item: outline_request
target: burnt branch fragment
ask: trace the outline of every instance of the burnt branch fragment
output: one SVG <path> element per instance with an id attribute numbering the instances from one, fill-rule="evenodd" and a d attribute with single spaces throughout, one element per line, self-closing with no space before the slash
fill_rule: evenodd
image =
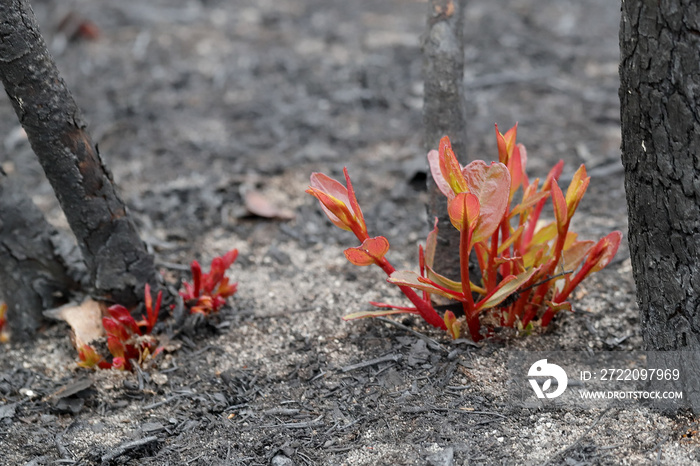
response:
<path id="1" fill-rule="evenodd" d="M 110 175 L 88 133 L 80 111 L 61 77 L 41 35 L 33 12 L 27 0 L 0 0 L 0 79 L 31 144 L 55 192 L 83 255 L 96 298 L 133 306 L 142 298 L 145 283 L 157 284 L 153 260 L 140 238 L 123 202 L 117 193 Z"/>
<path id="2" fill-rule="evenodd" d="M 424 147 L 426 152 L 438 148 L 438 143 L 443 136 L 449 136 L 453 148 L 457 157 L 465 158 L 467 143 L 466 126 L 466 111 L 463 88 L 464 60 L 463 36 L 465 0 L 430 0 L 429 5 L 427 30 L 423 39 L 423 69 L 424 91 L 423 119 L 424 133 Z M 435 261 L 436 266 L 442 274 L 455 279 L 459 279 L 459 257 L 456 253 L 459 249 L 459 232 L 451 226 L 444 197 L 440 192 L 431 176 L 427 176 L 429 199 L 427 209 L 431 229 L 437 216 L 439 230 Z"/>
<path id="3" fill-rule="evenodd" d="M 79 287 L 79 268 L 69 266 L 68 262 L 76 262 L 63 257 L 61 251 L 66 249 L 57 247 L 59 243 L 58 233 L 45 219 L 38 207 L 0 170 L 0 280 L 3 297 L 8 306 L 8 324 L 15 339 L 31 339 L 44 322 L 42 311 L 65 303 L 70 292 Z"/>

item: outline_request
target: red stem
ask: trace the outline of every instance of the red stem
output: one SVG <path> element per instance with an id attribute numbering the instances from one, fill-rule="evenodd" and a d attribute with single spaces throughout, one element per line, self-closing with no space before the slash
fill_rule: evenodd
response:
<path id="1" fill-rule="evenodd" d="M 491 241 L 491 250 L 489 254 L 487 272 L 487 291 L 496 287 L 497 285 L 497 269 L 495 266 L 495 260 L 498 254 L 498 240 L 499 230 L 498 227 L 492 236 Z"/>
<path id="2" fill-rule="evenodd" d="M 415 305 L 418 312 L 425 321 L 436 328 L 447 330 L 444 320 L 431 305 L 429 301 L 422 299 L 412 288 L 405 286 L 399 286 L 399 288 L 406 297 Z M 384 272 L 389 276 L 396 271 L 395 269 L 386 258 L 382 258 L 379 260 L 374 260 L 376 264 L 381 267 Z"/>
<path id="3" fill-rule="evenodd" d="M 594 263 L 588 263 L 569 281 L 565 287 L 561 292 L 557 293 L 555 301 L 556 303 L 560 303 L 567 299 L 569 295 L 586 277 L 590 272 L 594 265 Z"/>
<path id="4" fill-rule="evenodd" d="M 464 296 L 463 307 L 466 320 L 472 339 L 476 342 L 481 339 L 480 330 L 480 324 L 477 312 L 473 311 L 475 307 L 471 291 L 470 283 L 469 268 L 470 242 L 471 244 L 472 231 L 469 225 L 465 224 L 463 229 L 460 230 L 460 270 L 462 286 L 462 292 Z"/>

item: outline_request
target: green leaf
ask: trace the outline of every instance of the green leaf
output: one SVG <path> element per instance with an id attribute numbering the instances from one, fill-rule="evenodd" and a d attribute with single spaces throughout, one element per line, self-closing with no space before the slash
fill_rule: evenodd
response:
<path id="1" fill-rule="evenodd" d="M 576 172 L 567 190 L 566 197 L 567 210 L 569 220 L 572 217 L 584 194 L 590 182 L 590 177 L 587 176 L 585 165 L 582 164 Z"/>
<path id="2" fill-rule="evenodd" d="M 475 310 L 478 311 L 489 308 L 495 307 L 525 284 L 535 273 L 538 269 L 533 269 L 522 273 L 517 276 L 513 275 L 510 275 L 504 278 L 497 286 L 494 291 L 480 302 L 476 304 Z"/>
<path id="3" fill-rule="evenodd" d="M 545 303 L 552 311 L 552 315 L 553 315 L 563 310 L 569 311 L 573 310 L 572 309 L 571 303 L 567 301 L 560 303 L 556 303 L 549 301 L 545 301 Z"/>
<path id="4" fill-rule="evenodd" d="M 435 283 L 428 279 L 421 277 L 414 272 L 410 271 L 396 271 L 391 274 L 387 281 L 398 286 L 406 286 L 433 294 L 436 294 L 451 299 L 460 299 L 461 293 L 451 293 L 438 287 Z"/>
<path id="5" fill-rule="evenodd" d="M 567 270 L 573 271 L 577 269 L 585 257 L 589 252 L 593 246 L 593 241 L 588 240 L 586 241 L 576 241 L 569 247 L 562 252 L 562 260 L 564 269 Z"/>
<path id="6" fill-rule="evenodd" d="M 426 242 L 425 257 L 425 266 L 432 268 L 434 264 L 434 260 L 437 246 L 438 228 L 438 220 L 436 217 L 433 230 L 428 234 Z"/>
<path id="7" fill-rule="evenodd" d="M 361 311 L 343 316 L 342 319 L 347 321 L 352 320 L 374 317 L 379 317 L 397 314 L 419 314 L 418 311 L 413 311 L 405 309 L 389 309 L 387 310 Z"/>
<path id="8" fill-rule="evenodd" d="M 549 192 L 536 191 L 532 193 L 527 193 L 522 202 L 514 207 L 509 214 L 510 217 L 514 217 L 516 215 L 521 215 L 528 209 L 532 207 L 536 204 L 543 199 L 547 198 L 549 196 Z"/>
<path id="9" fill-rule="evenodd" d="M 439 145 L 439 167 L 442 175 L 454 194 L 456 194 L 467 191 L 468 189 L 467 185 L 462 175 L 461 167 L 452 149 L 449 137 L 445 136 L 441 138 Z M 448 199 L 452 196 L 448 195 Z"/>
<path id="10" fill-rule="evenodd" d="M 443 319 L 448 331 L 454 340 L 459 339 L 461 328 L 461 323 L 457 319 L 455 315 L 452 311 L 448 310 L 444 313 Z"/>
<path id="11" fill-rule="evenodd" d="M 446 277 L 435 272 L 430 266 L 426 267 L 427 271 L 427 277 L 434 282 L 444 288 L 460 293 L 462 292 L 462 285 L 460 282 L 454 281 Z"/>
<path id="12" fill-rule="evenodd" d="M 501 243 L 498 247 L 498 254 L 502 254 L 506 250 L 521 236 L 524 230 L 524 225 L 520 225 L 509 237 L 506 241 Z"/>
<path id="13" fill-rule="evenodd" d="M 557 233 L 557 228 L 555 222 L 549 222 L 546 226 L 539 229 L 533 236 L 531 240 L 531 245 L 542 244 L 547 243 L 556 237 Z"/>
<path id="14" fill-rule="evenodd" d="M 551 193 L 554 206 L 554 211 L 557 227 L 557 231 L 563 231 L 568 221 L 568 213 L 566 200 L 556 180 L 552 180 L 552 184 Z"/>
<path id="15" fill-rule="evenodd" d="M 526 269 L 538 266 L 546 262 L 547 256 L 549 249 L 547 245 L 537 244 L 528 248 L 527 252 L 523 256 L 523 265 Z"/>

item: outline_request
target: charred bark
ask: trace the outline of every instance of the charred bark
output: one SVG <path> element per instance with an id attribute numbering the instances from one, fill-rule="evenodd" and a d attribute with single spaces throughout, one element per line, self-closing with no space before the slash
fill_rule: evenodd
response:
<path id="1" fill-rule="evenodd" d="M 620 35 L 621 58 L 620 75 L 621 80 L 622 158 L 625 170 L 625 183 L 629 216 L 629 241 L 643 336 L 648 350 L 683 350 L 683 357 L 676 351 L 669 352 L 667 363 L 673 368 L 679 364 L 686 368 L 686 388 L 693 399 L 694 410 L 699 411 L 700 339 L 700 56 L 700 8 L 694 0 L 645 0 L 631 1 L 623 1 Z"/>
<path id="2" fill-rule="evenodd" d="M 423 44 L 423 69 L 424 91 L 423 121 L 424 129 L 424 146 L 426 153 L 433 149 L 437 149 L 439 141 L 445 135 L 449 136 L 455 154 L 463 160 L 466 154 L 466 113 L 463 89 L 464 59 L 463 37 L 465 0 L 430 0 L 429 5 L 427 28 Z M 430 174 L 427 179 L 429 198 L 427 209 L 431 229 L 437 216 L 439 229 L 435 260 L 435 266 L 441 273 L 452 278 L 459 279 L 459 232 L 452 227 L 447 211 L 446 201 L 434 182 Z"/>
<path id="3" fill-rule="evenodd" d="M 154 283 L 156 277 L 153 259 L 147 252 L 114 186 L 110 175 L 88 133 L 80 111 L 62 79 L 41 35 L 33 12 L 27 0 L 0 0 L 0 78 L 32 146 L 55 192 L 84 257 L 96 297 L 130 306 L 138 303 L 143 294 L 143 287 L 146 282 Z"/>
<path id="4" fill-rule="evenodd" d="M 42 311 L 65 303 L 70 292 L 79 287 L 79 269 L 70 267 L 58 247 L 58 233 L 45 219 L 42 213 L 30 199 L 0 170 L 0 281 L 3 286 L 3 297 L 8 306 L 7 322 L 14 339 L 31 339 L 45 320 Z"/>

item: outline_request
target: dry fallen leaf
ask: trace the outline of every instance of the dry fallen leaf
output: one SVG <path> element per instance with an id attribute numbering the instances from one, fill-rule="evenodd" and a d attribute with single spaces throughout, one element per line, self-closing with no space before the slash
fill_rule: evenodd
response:
<path id="1" fill-rule="evenodd" d="M 290 220 L 295 218 L 294 212 L 289 209 L 283 207 L 279 207 L 275 205 L 259 191 L 253 190 L 249 190 L 245 192 L 244 199 L 246 209 L 252 214 L 260 217 L 284 220 Z"/>
<path id="2" fill-rule="evenodd" d="M 71 328 L 73 332 L 73 342 L 76 349 L 97 339 L 104 335 L 104 327 L 102 326 L 103 304 L 89 298 L 79 304 L 71 303 L 55 309 L 44 311 L 44 315 L 51 318 L 65 321 Z"/>

